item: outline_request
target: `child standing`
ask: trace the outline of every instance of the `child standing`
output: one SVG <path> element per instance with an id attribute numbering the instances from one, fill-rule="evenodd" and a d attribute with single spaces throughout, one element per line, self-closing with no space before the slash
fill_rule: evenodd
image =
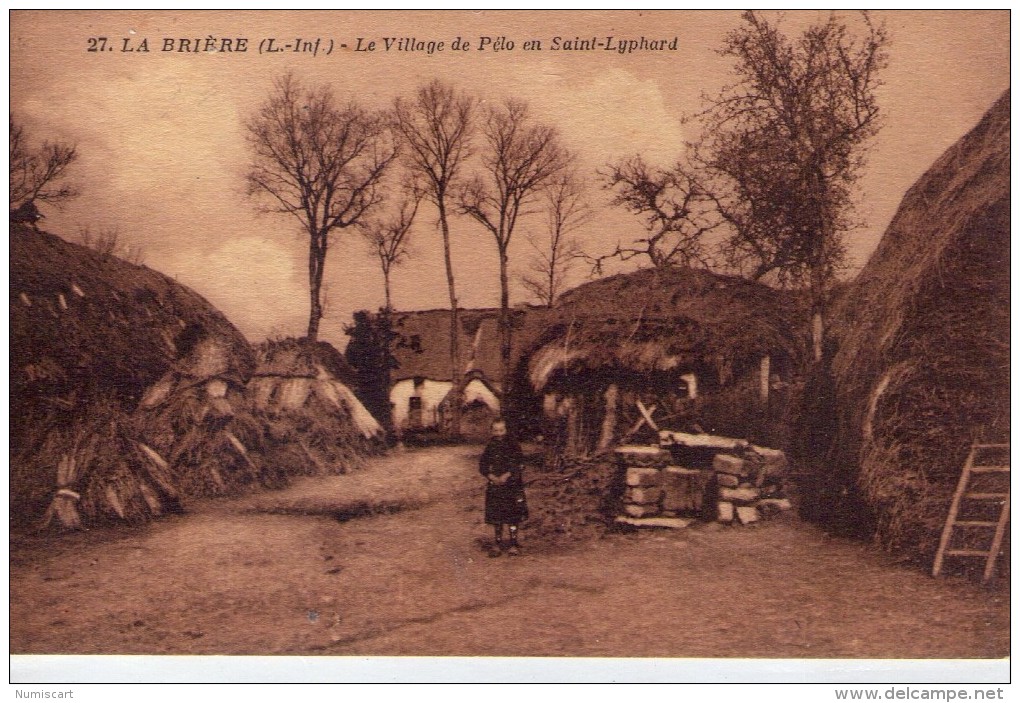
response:
<path id="1" fill-rule="evenodd" d="M 496 419 L 492 426 L 492 436 L 480 458 L 480 472 L 487 480 L 485 499 L 485 523 L 494 526 L 495 544 L 489 553 L 489 557 L 498 557 L 505 549 L 510 556 L 519 555 L 518 531 L 519 525 L 528 515 L 521 467 L 522 455 L 519 444 L 508 436 L 505 421 Z M 504 543 L 504 526 L 509 527 L 509 544 Z"/>

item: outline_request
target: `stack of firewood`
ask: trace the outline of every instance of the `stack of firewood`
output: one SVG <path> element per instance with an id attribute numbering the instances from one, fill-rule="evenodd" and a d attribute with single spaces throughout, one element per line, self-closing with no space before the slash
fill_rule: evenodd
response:
<path id="1" fill-rule="evenodd" d="M 791 507 L 790 501 L 783 495 L 783 478 L 786 472 L 787 462 L 783 451 L 750 445 L 740 440 L 672 433 L 670 439 L 681 437 L 687 446 L 710 447 L 721 451 L 715 454 L 710 468 L 692 468 L 675 465 L 673 453 L 661 447 L 651 446 L 624 446 L 616 450 L 625 482 L 622 513 L 618 521 L 636 525 L 679 526 L 687 524 L 690 518 L 712 512 L 714 499 L 714 513 L 718 522 L 748 524 Z"/>
<path id="2" fill-rule="evenodd" d="M 783 494 L 782 479 L 786 469 L 786 458 L 782 451 L 751 446 L 741 457 L 728 454 L 716 454 L 713 465 L 717 487 L 717 518 L 719 522 L 728 523 L 750 524 L 758 521 L 763 515 L 767 516 L 790 508 L 791 504 Z"/>

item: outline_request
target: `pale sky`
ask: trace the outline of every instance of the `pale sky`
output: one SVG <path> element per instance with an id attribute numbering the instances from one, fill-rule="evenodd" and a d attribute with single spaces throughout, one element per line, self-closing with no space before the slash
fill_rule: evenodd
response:
<path id="1" fill-rule="evenodd" d="M 271 335 L 303 335 L 308 320 L 307 245 L 294 218 L 260 214 L 244 194 L 243 175 L 248 159 L 242 122 L 266 96 L 275 77 L 290 69 L 308 83 L 329 82 L 341 96 L 355 96 L 369 106 L 382 107 L 436 76 L 494 102 L 510 96 L 527 100 L 536 116 L 558 127 L 588 173 L 612 160 L 637 153 L 666 166 L 678 156 L 687 135 L 680 117 L 699 109 L 701 93 L 713 94 L 729 79 L 730 62 L 716 54 L 725 33 L 739 24 L 739 13 L 727 11 L 581 12 L 297 12 L 13 11 L 10 18 L 11 108 L 35 137 L 75 141 L 82 157 L 74 173 L 83 195 L 60 210 L 45 209 L 44 229 L 71 238 L 80 227 L 117 228 L 123 242 L 143 248 L 145 264 L 195 289 L 223 311 L 253 343 Z M 861 181 L 860 214 L 867 224 L 848 241 L 854 267 L 859 267 L 874 248 L 907 189 L 945 149 L 967 132 L 1009 85 L 1009 12 L 879 12 L 891 35 L 890 61 L 879 96 L 885 121 Z M 356 309 L 377 309 L 383 302 L 382 274 L 354 231 L 335 237 L 324 274 L 328 306 L 320 337 L 344 347 L 342 326 Z M 394 306 L 406 310 L 448 306 L 446 283 L 434 209 L 423 207 L 413 233 L 416 258 L 393 274 Z M 459 299 L 467 307 L 498 306 L 495 248 L 490 236 L 460 216 L 451 222 Z M 643 233 L 640 222 L 625 212 L 605 209 L 582 234 L 588 251 L 604 254 Z M 676 52 L 551 51 L 551 40 L 610 36 L 679 39 Z M 247 54 L 162 52 L 165 38 L 247 38 Z M 298 38 L 335 42 L 331 56 L 286 52 L 260 56 L 258 45 L 269 37 L 284 45 Z M 445 41 L 447 49 L 432 55 L 381 50 L 383 36 Z M 523 235 L 544 225 L 536 218 L 521 224 L 511 248 L 511 268 L 522 270 L 528 253 Z M 826 15 L 809 11 L 785 13 L 782 25 L 791 32 Z M 481 36 L 513 40 L 514 50 L 476 50 Z M 375 53 L 352 51 L 358 37 L 381 42 Z M 113 51 L 88 52 L 89 38 L 106 37 Z M 147 38 L 149 53 L 121 52 L 124 38 L 135 48 Z M 473 45 L 468 52 L 452 52 L 450 42 L 459 36 Z M 523 42 L 541 39 L 543 51 L 524 51 Z M 527 300 L 521 288 L 513 288 L 512 303 Z"/>

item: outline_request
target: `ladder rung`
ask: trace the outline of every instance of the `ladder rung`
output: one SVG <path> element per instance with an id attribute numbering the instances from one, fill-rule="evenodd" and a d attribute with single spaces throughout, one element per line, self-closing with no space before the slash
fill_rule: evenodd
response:
<path id="1" fill-rule="evenodd" d="M 957 526 L 974 527 L 996 527 L 998 523 L 995 521 L 971 520 L 958 520 L 953 524 Z"/>
<path id="2" fill-rule="evenodd" d="M 988 551 L 962 549 L 950 550 L 947 549 L 943 554 L 950 556 L 980 557 L 987 557 L 992 553 Z"/>
<path id="3" fill-rule="evenodd" d="M 972 449 L 1006 449 L 1010 448 L 1010 444 L 976 444 L 972 445 Z"/>
<path id="4" fill-rule="evenodd" d="M 976 466 L 972 466 L 971 471 L 973 473 L 1009 472 L 1010 472 L 1010 466 L 1006 465 L 980 465 Z"/>
<path id="5" fill-rule="evenodd" d="M 963 497 L 967 499 L 978 500 L 1004 500 L 1010 497 L 1010 493 L 995 493 L 973 492 L 971 493 L 966 493 Z"/>

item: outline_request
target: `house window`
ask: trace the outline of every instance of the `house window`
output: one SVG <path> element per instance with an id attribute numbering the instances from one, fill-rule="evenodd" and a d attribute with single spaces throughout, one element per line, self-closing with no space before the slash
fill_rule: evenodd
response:
<path id="1" fill-rule="evenodd" d="M 419 396 L 410 396 L 409 399 L 409 410 L 413 411 L 418 410 L 419 412 L 422 408 L 422 398 Z"/>

